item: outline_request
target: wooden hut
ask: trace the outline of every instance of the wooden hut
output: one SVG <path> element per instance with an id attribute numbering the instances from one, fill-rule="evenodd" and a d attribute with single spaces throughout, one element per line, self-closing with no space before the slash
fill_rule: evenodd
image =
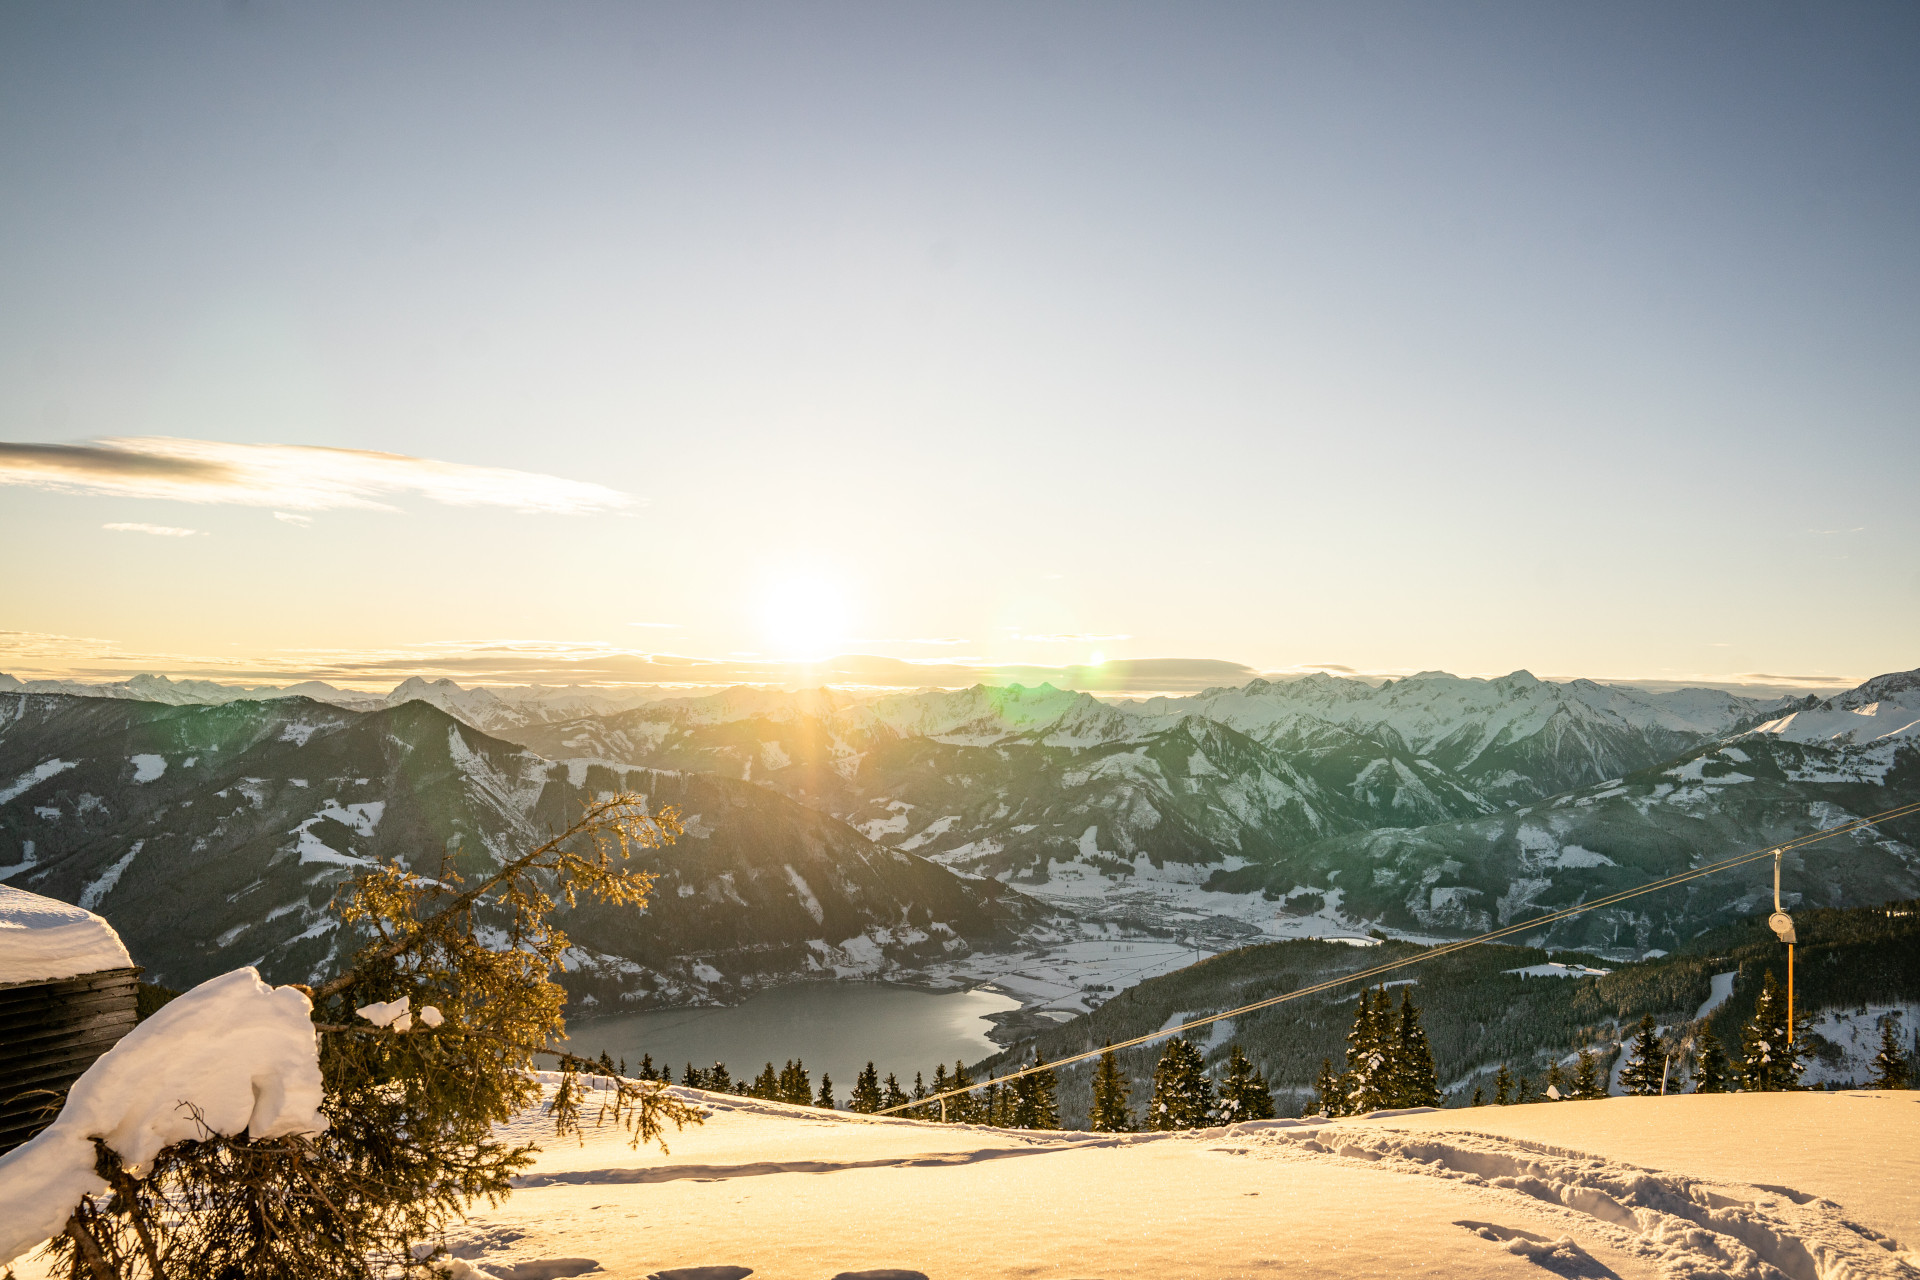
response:
<path id="1" fill-rule="evenodd" d="M 139 972 L 115 931 L 103 919 L 78 907 L 0 884 L 0 1155 L 20 1145 L 51 1122 L 72 1083 L 135 1025 Z"/>

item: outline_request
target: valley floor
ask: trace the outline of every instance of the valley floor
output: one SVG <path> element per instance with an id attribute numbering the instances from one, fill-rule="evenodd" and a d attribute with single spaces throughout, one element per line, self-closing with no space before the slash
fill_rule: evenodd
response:
<path id="1" fill-rule="evenodd" d="M 848 1272 L 917 1271 L 935 1280 L 999 1277 L 1169 1277 L 1314 1276 L 1647 1278 L 1733 1276 L 1758 1280 L 1920 1276 L 1920 1162 L 1920 1093 L 1816 1093 L 1649 1098 L 1378 1115 L 1353 1121 L 1270 1121 L 1180 1135 L 1039 1134 L 866 1118 L 685 1090 L 712 1109 L 706 1124 L 670 1137 L 671 1155 L 631 1149 L 612 1131 L 549 1147 L 506 1204 L 477 1212 L 448 1242 L 478 1269 L 515 1280 L 583 1274 L 630 1280 L 682 1268 L 747 1268 L 764 1280 L 825 1280 Z M 515 1128 L 537 1141 L 545 1121 L 530 1115 Z"/>

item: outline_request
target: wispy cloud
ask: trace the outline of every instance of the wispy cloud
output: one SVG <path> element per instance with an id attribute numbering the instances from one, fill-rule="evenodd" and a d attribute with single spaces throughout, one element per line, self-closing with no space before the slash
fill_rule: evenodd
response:
<path id="1" fill-rule="evenodd" d="M 274 511 L 273 515 L 276 520 L 301 527 L 307 527 L 312 525 L 313 521 L 311 517 L 282 511 Z"/>
<path id="2" fill-rule="evenodd" d="M 118 532 L 137 533 L 164 537 L 183 538 L 199 536 L 206 536 L 205 531 L 195 529 L 136 522 L 110 522 L 100 526 L 105 530 Z"/>
<path id="3" fill-rule="evenodd" d="M 73 493 L 280 508 L 287 513 L 344 508 L 395 510 L 384 498 L 409 494 L 450 506 L 496 506 L 520 512 L 575 515 L 632 506 L 635 497 L 601 485 L 541 474 L 368 451 L 293 445 L 241 444 L 168 438 L 106 439 L 79 445 L 0 442 L 0 483 Z"/>

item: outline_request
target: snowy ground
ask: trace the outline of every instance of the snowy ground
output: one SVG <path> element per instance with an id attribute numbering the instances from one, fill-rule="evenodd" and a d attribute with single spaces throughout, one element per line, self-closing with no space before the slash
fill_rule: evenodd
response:
<path id="1" fill-rule="evenodd" d="M 1274 1121 L 1180 1135 L 1041 1135 L 860 1118 L 713 1095 L 708 1123 L 671 1139 L 672 1155 L 634 1151 L 606 1132 L 548 1151 L 506 1204 L 476 1213 L 449 1241 L 479 1268 L 516 1279 L 584 1274 L 627 1280 L 701 1267 L 710 1280 L 741 1276 L 813 1280 L 888 1269 L 947 1280 L 971 1277 L 1510 1276 L 1588 1280 L 1722 1276 L 1756 1280 L 1920 1276 L 1920 1163 L 1920 1094 L 1806 1094 L 1634 1099 L 1379 1116 L 1348 1122 Z M 519 1128 L 535 1136 L 542 1122 L 530 1116 Z"/>

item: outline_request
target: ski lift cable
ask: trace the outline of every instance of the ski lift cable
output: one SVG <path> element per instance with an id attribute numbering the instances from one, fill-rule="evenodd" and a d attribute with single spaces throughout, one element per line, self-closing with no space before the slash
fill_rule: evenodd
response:
<path id="1" fill-rule="evenodd" d="M 1877 813 L 1758 850 L 1735 855 L 1657 880 L 1465 939 L 1433 947 L 1419 953 L 1243 1005 L 1045 1064 L 1028 1067 L 1002 1077 L 908 1101 L 872 1114 L 883 1115 L 935 1103 L 943 1104 L 949 1098 L 965 1095 L 994 1082 L 1004 1084 L 1044 1070 L 1052 1070 L 1100 1057 L 1106 1052 L 1124 1050 L 1224 1020 L 1376 977 L 1429 960 L 1495 941 L 1726 870 L 1760 861 L 1812 844 L 1920 812 L 1920 801 Z"/>

